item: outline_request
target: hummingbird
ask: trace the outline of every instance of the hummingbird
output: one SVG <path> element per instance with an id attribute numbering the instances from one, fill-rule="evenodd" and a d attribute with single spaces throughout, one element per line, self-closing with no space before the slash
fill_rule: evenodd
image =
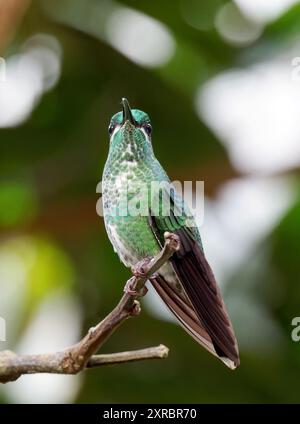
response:
<path id="1" fill-rule="evenodd" d="M 231 322 L 213 273 L 206 259 L 198 227 L 181 194 L 177 193 L 165 171 L 154 155 L 152 143 L 152 126 L 148 114 L 138 109 L 131 109 L 127 98 L 121 100 L 122 110 L 112 117 L 108 129 L 110 142 L 108 157 L 104 168 L 102 180 L 102 196 L 105 228 L 114 249 L 125 266 L 135 269 L 140 263 L 158 254 L 163 249 L 165 232 L 176 234 L 180 240 L 180 248 L 149 280 L 160 297 L 185 330 L 202 346 L 231 369 L 235 369 L 240 363 L 237 342 Z M 138 199 L 133 214 L 129 207 L 131 201 Z M 159 183 L 159 189 L 152 189 L 154 181 Z M 133 294 L 130 287 L 126 285 L 124 290 Z"/>

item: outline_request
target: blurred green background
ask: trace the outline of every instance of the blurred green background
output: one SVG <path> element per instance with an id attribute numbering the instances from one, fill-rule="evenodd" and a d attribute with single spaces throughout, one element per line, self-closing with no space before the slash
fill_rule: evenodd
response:
<path id="1" fill-rule="evenodd" d="M 300 50 L 300 3 L 294 0 L 269 1 L 239 0 L 232 2 L 217 0 L 167 0 L 162 2 L 93 0 L 1 0 L 0 5 L 0 54 L 4 59 L 0 72 L 0 316 L 6 320 L 6 341 L 0 341 L 0 348 L 32 353 L 62 348 L 77 340 L 92 325 L 111 310 L 119 299 L 129 273 L 115 255 L 106 235 L 102 218 L 97 215 L 95 206 L 101 196 L 96 192 L 108 151 L 107 127 L 111 116 L 120 109 L 120 97 L 127 96 L 132 106 L 149 112 L 154 129 L 153 142 L 156 155 L 173 180 L 203 180 L 205 184 L 205 214 L 201 229 L 205 250 L 217 277 L 235 327 L 241 354 L 241 367 L 233 373 L 197 345 L 171 318 L 152 291 L 142 301 L 142 316 L 125 323 L 103 347 L 102 352 L 114 352 L 145 347 L 163 343 L 171 349 L 166 361 L 150 361 L 107 367 L 85 372 L 78 376 L 28 376 L 0 388 L 0 402 L 284 402 L 299 402 L 300 344 L 291 340 L 292 319 L 300 314 L 300 201 L 299 180 L 300 158 L 300 75 L 298 71 Z"/>

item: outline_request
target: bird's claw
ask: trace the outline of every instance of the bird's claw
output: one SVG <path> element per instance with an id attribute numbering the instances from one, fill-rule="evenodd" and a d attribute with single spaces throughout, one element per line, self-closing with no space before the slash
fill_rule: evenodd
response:
<path id="1" fill-rule="evenodd" d="M 125 285 L 124 290 L 125 293 L 130 295 L 131 296 L 136 296 L 141 297 L 146 295 L 148 291 L 147 287 L 145 286 L 143 286 L 140 290 L 136 290 L 132 288 L 132 285 L 137 277 L 134 276 L 127 281 Z"/>
<path id="2" fill-rule="evenodd" d="M 154 273 L 150 276 L 146 275 L 148 274 L 147 269 L 148 268 L 150 263 L 151 263 L 152 258 L 145 258 L 132 267 L 131 269 L 133 276 L 133 277 L 129 279 L 125 285 L 124 290 L 124 292 L 132 296 L 135 296 L 140 297 L 145 296 L 148 291 L 147 287 L 143 286 L 140 290 L 136 290 L 132 288 L 132 286 L 136 279 L 146 278 L 149 279 L 157 278 L 158 274 Z"/>
<path id="3" fill-rule="evenodd" d="M 131 268 L 131 270 L 133 274 L 136 278 L 148 278 L 147 275 L 147 268 L 149 265 L 152 259 L 153 258 L 146 258 L 139 262 Z M 153 273 L 155 274 L 151 275 L 151 278 L 155 278 L 157 277 L 157 273 Z"/>
<path id="4" fill-rule="evenodd" d="M 180 248 L 180 239 L 178 235 L 167 231 L 164 234 L 165 242 L 168 243 L 169 247 L 171 247 L 174 251 L 178 251 Z"/>

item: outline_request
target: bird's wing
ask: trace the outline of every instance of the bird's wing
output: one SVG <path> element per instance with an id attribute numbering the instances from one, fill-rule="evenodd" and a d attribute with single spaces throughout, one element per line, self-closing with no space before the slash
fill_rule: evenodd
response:
<path id="1" fill-rule="evenodd" d="M 213 354 L 218 357 L 229 367 L 233 369 L 239 365 L 239 356 L 237 343 L 231 323 L 212 271 L 204 255 L 199 233 L 197 227 L 186 227 L 187 217 L 183 214 L 176 216 L 176 209 L 184 202 L 177 196 L 169 192 L 170 200 L 170 216 L 154 215 L 150 214 L 149 219 L 152 230 L 159 244 L 163 247 L 164 239 L 163 235 L 165 231 L 173 232 L 180 237 L 181 245 L 180 250 L 173 255 L 170 261 L 177 277 L 177 281 L 167 281 L 162 272 L 158 272 L 158 277 L 152 281 L 154 287 L 165 303 L 178 319 L 184 328 L 202 345 Z M 165 192 L 160 199 L 161 202 L 166 195 Z M 178 282 L 182 287 L 178 288 Z"/>

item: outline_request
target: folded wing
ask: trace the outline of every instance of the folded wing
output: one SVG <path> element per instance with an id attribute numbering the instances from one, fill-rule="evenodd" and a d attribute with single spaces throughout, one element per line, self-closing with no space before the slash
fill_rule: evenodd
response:
<path id="1" fill-rule="evenodd" d="M 231 323 L 212 271 L 205 257 L 197 228 L 186 227 L 184 218 L 175 216 L 172 206 L 175 201 L 172 196 L 170 216 L 150 216 L 149 219 L 152 230 L 158 242 L 162 247 L 164 239 L 163 235 L 165 231 L 173 232 L 180 237 L 181 245 L 180 250 L 173 255 L 169 262 L 174 272 L 166 276 L 163 270 L 159 271 L 157 278 L 150 280 L 160 296 L 188 333 L 212 354 L 216 356 L 230 368 L 235 369 L 239 364 L 239 355 L 237 343 Z"/>

